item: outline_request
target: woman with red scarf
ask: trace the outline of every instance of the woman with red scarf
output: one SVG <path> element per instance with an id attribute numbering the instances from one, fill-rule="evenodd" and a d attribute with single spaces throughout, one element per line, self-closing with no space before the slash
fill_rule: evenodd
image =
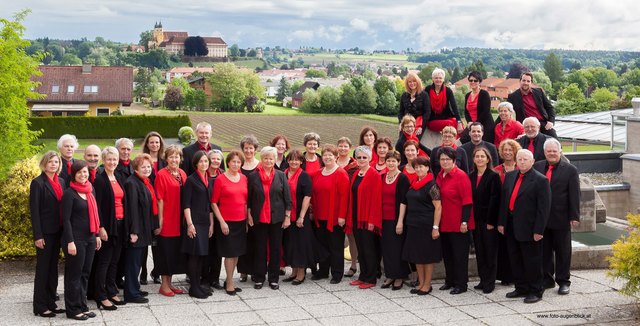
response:
<path id="1" fill-rule="evenodd" d="M 429 159 L 421 157 L 411 162 L 419 178 L 411 185 L 399 208 L 399 215 L 396 230 L 397 235 L 405 234 L 405 240 L 402 253 L 402 259 L 416 265 L 418 277 L 418 284 L 410 293 L 420 295 L 428 295 L 432 290 L 431 282 L 434 264 L 442 260 L 442 255 L 439 228 L 442 209 L 439 189 L 429 168 L 430 164 Z"/>
<path id="2" fill-rule="evenodd" d="M 286 260 L 292 268 L 292 272 L 290 277 L 283 280 L 285 282 L 290 282 L 294 285 L 301 285 L 305 280 L 305 274 L 306 268 L 310 268 L 315 266 L 315 251 L 313 231 L 311 227 L 310 212 L 310 206 L 312 191 L 311 177 L 299 167 L 305 158 L 300 151 L 293 149 L 286 157 L 288 168 L 285 172 L 291 194 L 292 205 L 291 214 L 291 221 L 292 225 L 287 229 L 288 235 L 288 239 L 285 243 L 285 254 Z"/>
<path id="3" fill-rule="evenodd" d="M 468 74 L 467 79 L 471 90 L 465 95 L 465 102 L 464 113 L 467 124 L 467 128 L 462 133 L 460 139 L 462 144 L 471 141 L 469 134 L 470 130 L 469 124 L 473 122 L 478 122 L 482 124 L 484 132 L 482 139 L 492 144 L 494 140 L 494 131 L 495 125 L 493 117 L 491 113 L 491 99 L 490 95 L 487 91 L 480 88 L 480 85 L 482 81 L 482 75 L 477 71 L 473 71 Z"/>
<path id="4" fill-rule="evenodd" d="M 154 230 L 159 227 L 157 217 L 158 212 L 156 192 L 149 178 L 152 171 L 152 161 L 149 154 L 139 154 L 131 163 L 134 172 L 125 183 L 125 224 L 126 246 L 124 263 L 125 267 L 124 300 L 129 303 L 147 303 L 148 299 L 144 297 L 149 293 L 140 290 L 140 285 L 138 278 L 143 263 L 142 258 L 145 248 L 151 244 Z"/>
<path id="5" fill-rule="evenodd" d="M 89 175 L 87 163 L 81 160 L 75 160 L 71 167 L 70 187 L 64 191 L 61 201 L 61 206 L 63 237 L 63 250 L 65 254 L 65 272 L 64 285 L 66 315 L 69 319 L 84 320 L 95 317 L 95 313 L 89 311 L 87 304 L 87 297 L 88 280 L 95 252 L 101 248 L 101 240 L 98 235 L 100 226 L 98 209 L 92 184 L 88 181 Z"/>
<path id="6" fill-rule="evenodd" d="M 469 167 L 468 169 L 469 164 L 467 161 L 467 157 L 466 153 L 464 149 L 456 145 L 456 138 L 457 132 L 453 127 L 447 126 L 442 129 L 441 133 L 442 137 L 442 145 L 433 148 L 432 153 L 433 160 L 431 160 L 432 167 L 431 168 L 432 172 L 436 175 L 440 172 L 441 169 L 439 160 L 437 159 L 444 148 L 448 147 L 453 149 L 456 154 L 456 159 L 455 163 L 465 174 L 468 173 Z"/>
<path id="7" fill-rule="evenodd" d="M 427 123 L 431 113 L 431 103 L 427 94 L 424 90 L 422 82 L 416 73 L 408 73 L 404 80 L 405 91 L 400 98 L 400 106 L 398 114 L 398 120 L 400 123 L 400 132 L 398 140 L 396 144 L 396 148 L 401 147 L 407 139 L 403 135 L 402 121 L 406 114 L 414 118 L 416 123 L 416 136 L 419 141 L 427 127 Z"/>
<path id="8" fill-rule="evenodd" d="M 444 85 L 445 75 L 445 71 L 439 68 L 435 68 L 432 73 L 432 79 L 433 83 L 425 88 L 425 92 L 427 93 L 430 100 L 431 108 L 431 112 L 427 126 L 431 130 L 437 132 L 441 132 L 445 126 L 450 126 L 457 130 L 458 134 L 462 132 L 464 128 L 462 123 L 456 103 L 453 92 L 450 88 Z"/>
<path id="9" fill-rule="evenodd" d="M 402 165 L 407 164 L 408 160 L 404 154 L 404 146 L 407 141 L 411 141 L 415 142 L 418 146 L 418 156 L 429 158 L 431 154 L 431 150 L 420 142 L 420 140 L 416 134 L 416 120 L 413 116 L 409 115 L 405 115 L 400 123 L 402 138 L 397 141 L 395 149 L 401 154 L 401 158 L 400 162 Z M 402 142 L 399 140 L 403 140 Z"/>
<path id="10" fill-rule="evenodd" d="M 355 155 L 360 170 L 352 177 L 346 225 L 345 229 L 347 234 L 353 233 L 358 247 L 360 270 L 358 279 L 351 282 L 350 285 L 359 286 L 360 290 L 375 287 L 377 273 L 380 263 L 379 243 L 378 243 L 382 228 L 382 204 L 380 197 L 382 190 L 382 182 L 379 173 L 370 167 L 371 149 L 367 146 L 358 146 L 355 151 Z"/>
<path id="11" fill-rule="evenodd" d="M 374 144 L 373 150 L 377 153 L 378 160 L 376 161 L 371 160 L 370 165 L 381 175 L 387 172 L 386 162 L 385 159 L 386 155 L 389 151 L 393 149 L 391 141 L 388 137 L 382 137 L 378 138 Z"/>
<path id="12" fill-rule="evenodd" d="M 412 163 L 418 156 L 419 151 L 419 147 L 418 143 L 412 140 L 407 140 L 404 145 L 403 151 L 408 162 L 408 163 L 403 165 L 399 168 L 402 173 L 408 177 L 410 183 L 413 183 L 418 178 L 413 168 L 413 164 Z"/>
<path id="13" fill-rule="evenodd" d="M 60 155 L 54 151 L 49 151 L 41 158 L 39 166 L 42 173 L 31 181 L 29 203 L 34 241 L 36 248 L 36 268 L 34 284 L 33 309 L 34 314 L 46 318 L 55 317 L 57 313 L 64 313 L 63 309 L 58 309 L 55 301 L 58 282 L 58 260 L 60 248 L 61 227 L 60 204 L 66 184 L 65 180 L 59 176 L 62 167 Z"/>
<path id="14" fill-rule="evenodd" d="M 329 255 L 327 259 L 319 261 L 319 268 L 313 276 L 312 280 L 324 279 L 329 277 L 329 270 L 331 267 L 331 284 L 336 284 L 341 282 L 344 270 L 344 241 L 345 235 L 344 230 L 347 214 L 349 195 L 349 178 L 347 172 L 336 164 L 336 159 L 339 153 L 334 145 L 328 144 L 322 148 L 323 169 L 312 176 L 312 204 L 315 227 L 314 231 L 322 250 L 328 251 Z"/>
<path id="15" fill-rule="evenodd" d="M 442 252 L 445 268 L 445 283 L 439 290 L 447 290 L 451 289 L 450 294 L 456 295 L 467 291 L 470 237 L 467 231 L 475 229 L 472 207 L 473 201 L 471 183 L 466 172 L 457 167 L 455 163 L 457 154 L 452 147 L 444 147 L 435 158 L 439 159 L 442 170 L 437 174 L 436 182 L 440 190 L 442 201 L 442 215 L 440 227 L 442 246 Z"/>
<path id="16" fill-rule="evenodd" d="M 277 155 L 276 147 L 266 146 L 260 151 L 261 163 L 258 167 L 248 178 L 248 224 L 254 226 L 255 237 L 256 241 L 253 249 L 255 253 L 254 268 L 252 276 L 255 282 L 254 289 L 262 289 L 268 269 L 268 280 L 270 288 L 276 291 L 279 287 L 280 263 L 281 258 L 283 230 L 289 227 L 291 220 L 290 216 L 292 203 L 290 190 L 285 174 L 281 171 L 274 168 Z M 267 245 L 269 249 L 268 266 L 267 268 Z"/>
<path id="17" fill-rule="evenodd" d="M 209 239 L 213 234 L 214 230 L 213 219 L 213 215 L 209 204 L 212 193 L 212 185 L 207 174 L 210 162 L 205 151 L 198 151 L 194 155 L 192 160 L 194 171 L 186 180 L 181 195 L 181 204 L 183 211 L 186 230 L 182 235 L 182 247 L 181 252 L 187 255 L 187 273 L 190 280 L 189 295 L 196 298 L 205 299 L 213 293 L 208 285 L 202 287 L 200 282 L 204 258 L 208 255 Z"/>

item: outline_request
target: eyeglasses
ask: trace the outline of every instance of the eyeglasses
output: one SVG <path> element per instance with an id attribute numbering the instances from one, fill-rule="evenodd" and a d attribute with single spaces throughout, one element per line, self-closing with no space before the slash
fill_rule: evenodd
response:
<path id="1" fill-rule="evenodd" d="M 444 157 L 446 158 L 440 158 L 440 161 L 452 161 L 452 159 L 448 157 Z"/>
<path id="2" fill-rule="evenodd" d="M 362 160 L 369 159 L 369 157 L 361 156 L 357 156 L 356 159 Z"/>
<path id="3" fill-rule="evenodd" d="M 469 81 L 468 79 L 469 83 L 475 83 L 480 81 L 476 79 L 469 79 Z"/>

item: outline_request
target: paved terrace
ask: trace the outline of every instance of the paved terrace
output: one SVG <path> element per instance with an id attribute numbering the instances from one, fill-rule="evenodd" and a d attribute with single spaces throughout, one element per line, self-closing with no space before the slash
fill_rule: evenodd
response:
<path id="1" fill-rule="evenodd" d="M 431 295 L 419 296 L 410 294 L 407 285 L 398 291 L 378 288 L 363 290 L 349 285 L 346 277 L 339 285 L 332 285 L 326 280 L 315 282 L 308 278 L 302 285 L 296 286 L 281 282 L 280 289 L 275 291 L 265 286 L 262 290 L 254 290 L 251 283 L 236 283 L 245 290 L 236 296 L 230 296 L 221 291 L 214 291 L 212 296 L 204 300 L 192 298 L 185 294 L 169 298 L 158 294 L 159 285 L 151 284 L 142 288 L 150 292 L 148 304 L 130 304 L 118 307 L 118 311 L 98 311 L 94 302 L 90 302 L 90 307 L 98 317 L 85 321 L 68 320 L 63 314 L 49 320 L 32 315 L 33 272 L 34 261 L 0 262 L 0 325 L 65 325 L 70 324 L 93 325 L 182 325 L 397 325 L 581 325 L 585 324 L 636 325 L 640 324 L 640 313 L 633 298 L 625 297 L 616 291 L 622 283 L 608 279 L 605 270 L 582 270 L 572 272 L 571 295 L 561 296 L 557 294 L 557 288 L 546 292 L 542 301 L 534 304 L 524 304 L 521 299 L 506 299 L 505 294 L 513 288 L 499 285 L 493 293 L 486 295 L 472 289 L 478 279 L 471 279 L 469 291 L 460 295 L 451 295 L 446 291 L 436 290 L 444 281 L 436 280 L 433 285 L 434 289 Z M 184 275 L 180 275 L 178 285 L 189 286 L 184 281 Z M 60 276 L 58 292 L 63 293 L 63 280 Z"/>

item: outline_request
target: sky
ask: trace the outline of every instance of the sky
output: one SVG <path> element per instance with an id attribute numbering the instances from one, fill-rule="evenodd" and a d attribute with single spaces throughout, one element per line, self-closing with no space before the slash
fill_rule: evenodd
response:
<path id="1" fill-rule="evenodd" d="M 137 43 L 141 32 L 152 29 L 156 21 L 161 21 L 165 31 L 186 31 L 192 36 L 221 36 L 228 45 L 238 44 L 241 48 L 275 46 L 294 48 L 310 46 L 337 49 L 358 47 L 368 50 L 379 50 L 383 49 L 425 51 L 459 47 L 599 50 L 640 50 L 640 4 L 635 0 L 582 1 L 570 0 L 540 0 L 518 1 L 495 0 L 483 1 L 453 0 L 425 1 L 385 0 L 236 0 L 166 0 L 0 0 L 0 18 L 11 18 L 12 14 L 27 8 L 32 10 L 24 23 L 26 27 L 25 37 L 31 39 L 46 37 L 56 39 L 78 39 L 83 37 L 92 40 L 99 36 L 111 41 Z"/>

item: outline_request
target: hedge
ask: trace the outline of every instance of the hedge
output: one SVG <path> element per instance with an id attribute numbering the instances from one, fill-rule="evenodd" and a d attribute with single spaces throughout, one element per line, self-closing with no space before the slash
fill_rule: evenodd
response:
<path id="1" fill-rule="evenodd" d="M 144 138 L 149 131 L 156 131 L 168 138 L 177 138 L 178 130 L 184 126 L 191 126 L 191 122 L 187 115 L 173 116 L 157 116 L 133 115 L 131 116 L 75 117 L 30 117 L 31 126 L 30 130 L 44 130 L 40 138 L 56 139 L 65 134 L 72 134 L 81 139 L 95 138 L 96 139 L 113 139 L 122 137 L 137 138 Z"/>

